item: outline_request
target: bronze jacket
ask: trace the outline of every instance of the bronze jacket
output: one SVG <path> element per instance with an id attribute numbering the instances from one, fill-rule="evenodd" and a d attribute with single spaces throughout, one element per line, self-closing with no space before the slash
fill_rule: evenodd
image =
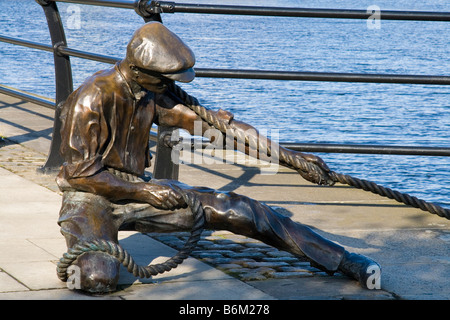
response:
<path id="1" fill-rule="evenodd" d="M 61 152 L 65 160 L 60 177 L 66 180 L 72 178 L 92 176 L 106 166 L 139 176 L 143 174 L 146 167 L 150 166 L 149 139 L 149 134 L 155 115 L 155 94 L 148 91 L 138 101 L 116 64 L 112 69 L 97 72 L 89 78 L 75 91 L 71 94 L 64 104 L 61 114 L 62 125 L 61 134 L 62 139 Z"/>

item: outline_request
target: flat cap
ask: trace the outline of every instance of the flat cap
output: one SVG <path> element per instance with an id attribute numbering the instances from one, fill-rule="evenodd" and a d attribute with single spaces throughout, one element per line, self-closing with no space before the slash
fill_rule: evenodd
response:
<path id="1" fill-rule="evenodd" d="M 192 81 L 195 76 L 195 72 L 192 68 L 195 63 L 195 57 L 192 51 L 181 39 L 162 24 L 158 22 L 149 22 L 140 27 L 133 35 L 127 47 L 127 58 L 129 62 L 140 68 L 150 71 L 159 73 L 164 76 L 171 79 L 184 82 Z"/>

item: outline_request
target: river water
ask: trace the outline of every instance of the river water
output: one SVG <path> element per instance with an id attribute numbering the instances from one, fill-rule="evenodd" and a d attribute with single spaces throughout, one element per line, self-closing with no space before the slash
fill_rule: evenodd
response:
<path id="1" fill-rule="evenodd" d="M 328 19 L 182 14 L 163 14 L 163 22 L 183 39 L 195 52 L 198 68 L 219 68 L 302 71 L 410 74 L 427 75 L 450 75 L 450 26 L 448 22 L 379 21 Z M 348 83 L 197 78 L 194 82 L 181 86 L 199 99 L 202 104 L 214 109 L 223 108 L 235 113 L 235 117 L 269 133 L 276 132 L 281 142 L 334 143 L 450 147 L 450 90 L 448 86 L 424 85 Z M 373 181 L 385 186 L 450 208 L 450 157 L 339 154 L 319 154 L 334 171 Z M 69 47 L 121 58 L 132 32 L 144 22 L 133 10 L 59 3 L 59 8 L 64 21 Z M 0 43 L 0 83 L 54 99 L 53 59 L 51 53 Z M 50 43 L 46 21 L 41 7 L 33 0 L 0 0 L 0 34 L 46 44 Z M 194 1 L 184 0 L 183 3 L 205 3 L 316 8 L 363 9 L 376 5 L 382 10 L 450 11 L 450 2 L 437 0 L 416 2 L 403 0 L 381 1 L 322 0 L 318 1 L 275 0 L 269 1 Z M 91 74 L 110 65 L 71 57 L 75 87 Z"/>

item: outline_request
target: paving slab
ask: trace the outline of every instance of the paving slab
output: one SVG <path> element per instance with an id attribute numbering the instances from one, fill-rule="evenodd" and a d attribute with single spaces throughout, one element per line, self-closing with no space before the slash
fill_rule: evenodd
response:
<path id="1" fill-rule="evenodd" d="M 2 190 L 2 206 L 0 210 L 1 229 L 0 258 L 0 299 L 87 299 L 84 295 L 68 289 L 65 283 L 56 278 L 56 263 L 66 250 L 65 241 L 56 223 L 58 211 L 61 203 L 61 196 L 45 188 L 12 173 L 0 167 L 0 180 L 9 182 L 9 187 Z M 170 272 L 147 279 L 136 279 L 122 267 L 119 284 L 123 288 L 117 293 L 103 298 L 138 299 L 146 298 L 153 299 L 173 299 L 175 291 L 184 292 L 189 288 L 188 293 L 179 295 L 185 299 L 195 299 L 199 297 L 214 299 L 231 298 L 253 299 L 272 298 L 268 295 L 196 259 L 188 258 L 184 263 Z M 138 264 L 144 265 L 161 262 L 176 254 L 175 250 L 145 235 L 135 232 L 120 232 L 120 243 L 133 257 Z M 19 200 L 17 196 L 19 191 L 31 196 Z M 143 288 L 141 284 L 151 284 L 150 289 Z M 6 200 L 13 199 L 13 203 Z"/>

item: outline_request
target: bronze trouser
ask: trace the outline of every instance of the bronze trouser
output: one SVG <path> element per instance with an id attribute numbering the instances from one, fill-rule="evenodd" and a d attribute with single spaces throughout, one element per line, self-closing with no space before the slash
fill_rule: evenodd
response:
<path id="1" fill-rule="evenodd" d="M 329 271 L 336 271 L 344 253 L 344 248 L 320 236 L 308 227 L 294 221 L 287 217 L 280 214 L 268 206 L 250 198 L 231 192 L 219 192 L 212 189 L 187 186 L 177 181 L 164 181 L 170 184 L 176 184 L 187 191 L 194 192 L 204 207 L 206 223 L 205 228 L 213 230 L 227 230 L 231 232 L 263 241 L 267 244 L 298 256 L 306 257 L 311 261 Z M 129 203 L 113 203 L 100 196 L 83 192 L 69 191 L 64 193 L 62 206 L 58 223 L 61 227 L 61 231 L 66 238 L 68 247 L 72 247 L 77 241 L 84 241 L 98 239 L 117 241 L 118 230 L 134 230 L 142 232 L 162 232 L 189 231 L 193 225 L 193 216 L 189 209 L 167 210 L 159 210 L 147 204 Z"/>

